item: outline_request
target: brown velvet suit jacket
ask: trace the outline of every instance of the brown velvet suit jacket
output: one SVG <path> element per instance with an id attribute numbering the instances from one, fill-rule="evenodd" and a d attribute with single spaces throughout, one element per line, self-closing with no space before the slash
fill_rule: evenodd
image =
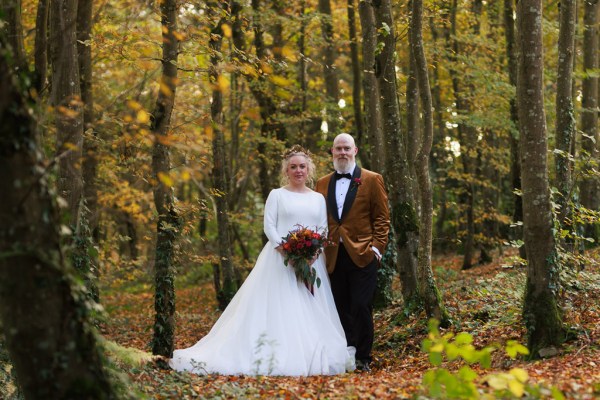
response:
<path id="1" fill-rule="evenodd" d="M 325 248 L 327 270 L 331 274 L 335 267 L 341 236 L 345 247 L 354 263 L 360 267 L 364 267 L 370 263 L 375 256 L 371 246 L 375 246 L 383 255 L 388 240 L 389 224 L 389 212 L 387 196 L 382 175 L 356 166 L 345 201 L 341 218 L 338 217 L 335 195 L 336 182 L 332 172 L 318 180 L 316 186 L 316 191 L 324 195 L 326 199 L 328 214 L 328 224 L 329 238 L 336 244 Z M 356 179 L 360 179 L 360 184 L 357 184 Z"/>

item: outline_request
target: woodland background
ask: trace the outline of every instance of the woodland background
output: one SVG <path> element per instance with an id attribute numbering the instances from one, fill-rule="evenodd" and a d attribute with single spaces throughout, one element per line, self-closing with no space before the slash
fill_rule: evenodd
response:
<path id="1" fill-rule="evenodd" d="M 474 397 L 598 397 L 600 377 L 597 371 L 599 323 L 597 243 L 600 235 L 598 161 L 599 1 L 595 0 L 491 0 L 333 1 L 177 1 L 1 0 L 0 67 L 0 254 L 1 396 L 18 398 L 211 397 Z M 262 208 L 269 191 L 279 185 L 280 153 L 297 142 L 314 151 L 319 176 L 331 171 L 329 150 L 334 136 L 345 131 L 357 138 L 359 164 L 383 174 L 388 188 L 393 227 L 379 277 L 375 373 L 368 375 L 349 374 L 334 378 L 196 377 L 160 369 L 174 348 L 191 345 L 205 334 L 241 284 L 263 244 Z M 428 318 L 436 318 L 441 328 L 428 327 Z M 485 376 L 486 366 L 500 372 Z"/>

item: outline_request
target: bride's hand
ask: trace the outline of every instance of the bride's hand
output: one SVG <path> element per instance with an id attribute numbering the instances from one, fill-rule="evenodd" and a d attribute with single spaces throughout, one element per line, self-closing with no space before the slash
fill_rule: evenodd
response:
<path id="1" fill-rule="evenodd" d="M 282 245 L 280 245 L 275 248 L 276 252 L 277 251 L 283 256 L 285 255 Z"/>
<path id="2" fill-rule="evenodd" d="M 309 266 L 312 266 L 313 263 L 316 262 L 316 261 L 318 258 L 320 254 L 316 254 L 309 262 Z"/>

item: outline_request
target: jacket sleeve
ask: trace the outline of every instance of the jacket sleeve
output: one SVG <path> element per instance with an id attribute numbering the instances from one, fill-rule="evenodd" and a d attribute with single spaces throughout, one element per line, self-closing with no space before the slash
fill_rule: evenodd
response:
<path id="1" fill-rule="evenodd" d="M 373 200 L 371 204 L 371 216 L 370 216 L 373 226 L 373 240 L 372 245 L 374 246 L 383 254 L 388 241 L 388 237 L 390 221 L 388 200 L 383 178 L 381 175 L 377 174 L 375 182 L 373 186 L 373 191 L 372 196 Z"/>

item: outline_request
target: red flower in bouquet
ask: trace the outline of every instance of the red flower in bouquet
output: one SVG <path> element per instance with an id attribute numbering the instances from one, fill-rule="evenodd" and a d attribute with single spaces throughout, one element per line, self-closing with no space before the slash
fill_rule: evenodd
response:
<path id="1" fill-rule="evenodd" d="M 296 229 L 291 230 L 283 239 L 281 245 L 284 252 L 284 265 L 291 265 L 294 269 L 297 278 L 305 284 L 310 291 L 314 294 L 313 288 L 315 284 L 319 287 L 321 282 L 310 262 L 322 252 L 324 247 L 331 243 L 327 238 L 326 231 L 319 232 L 318 229 L 313 230 L 298 224 Z"/>

